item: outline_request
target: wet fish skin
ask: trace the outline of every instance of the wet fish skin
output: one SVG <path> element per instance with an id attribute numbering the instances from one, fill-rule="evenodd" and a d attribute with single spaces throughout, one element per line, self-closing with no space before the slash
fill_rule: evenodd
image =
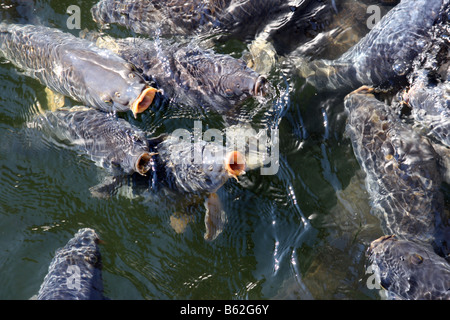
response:
<path id="1" fill-rule="evenodd" d="M 430 37 L 428 32 L 438 18 L 443 5 L 448 6 L 448 0 L 403 0 L 385 15 L 366 36 L 339 58 L 335 60 L 319 60 L 311 62 L 309 66 L 310 72 L 307 80 L 319 90 L 353 90 L 363 85 L 386 87 L 391 87 L 406 81 L 406 74 L 411 71 L 414 58 L 423 50 Z"/>
<path id="2" fill-rule="evenodd" d="M 215 53 L 209 50 L 203 50 L 197 47 L 174 43 L 160 39 L 156 41 L 135 38 L 113 39 L 108 37 L 96 40 L 99 46 L 112 47 L 117 54 L 140 69 L 145 76 L 147 80 L 155 82 L 163 91 L 164 95 L 191 106 L 200 106 L 207 109 L 212 109 L 218 112 L 225 112 L 249 98 L 257 96 L 264 96 L 271 90 L 266 78 L 246 66 L 243 60 L 234 58 L 228 55 Z"/>
<path id="3" fill-rule="evenodd" d="M 197 142 L 187 141 L 172 135 L 156 146 L 156 151 L 158 154 L 156 158 L 156 165 L 162 175 L 161 179 L 169 188 L 184 193 L 215 193 L 231 176 L 225 167 L 225 163 L 228 152 L 225 147 L 213 142 L 207 142 L 202 140 Z"/>
<path id="4" fill-rule="evenodd" d="M 380 280 L 381 286 L 388 290 L 392 299 L 423 300 L 450 300 L 450 264 L 443 258 L 438 255 L 429 247 L 410 241 L 401 240 L 393 236 L 384 236 L 372 242 L 367 252 L 367 256 L 372 264 L 373 270 Z"/>
<path id="5" fill-rule="evenodd" d="M 161 25 L 163 34 L 189 34 L 202 25 L 208 24 L 211 25 L 217 24 L 215 14 L 220 12 L 230 1 L 212 1 L 214 8 L 212 11 L 204 0 L 197 0 L 191 1 L 191 5 L 186 5 L 185 1 L 174 0 L 164 1 L 125 1 L 108 0 L 104 1 L 99 1 L 91 10 L 94 20 L 98 22 L 107 23 L 117 23 L 125 26 L 138 33 L 145 34 L 153 34 L 158 25 L 158 21 L 165 21 Z M 170 14 L 179 19 L 170 19 Z M 166 10 L 169 16 L 166 16 Z"/>
<path id="6" fill-rule="evenodd" d="M 108 50 L 98 48 L 92 43 L 56 29 L 41 26 L 27 25 L 2 24 L 0 26 L 0 56 L 2 56 L 24 71 L 27 75 L 35 78 L 54 91 L 70 97 L 87 105 L 106 111 L 128 111 L 147 86 L 145 81 L 133 66 Z"/>
<path id="7" fill-rule="evenodd" d="M 425 131 L 431 136 L 444 145 L 450 148 L 450 80 L 446 79 L 442 81 L 434 79 L 427 70 L 423 69 L 415 73 L 415 77 L 409 90 L 404 96 L 405 99 L 412 110 L 411 112 L 414 119 L 421 124 Z"/>
<path id="8" fill-rule="evenodd" d="M 385 234 L 394 234 L 403 240 L 412 238 L 423 243 L 428 243 L 433 245 L 438 252 L 448 253 L 448 222 L 444 215 L 444 199 L 440 188 L 442 180 L 438 165 L 438 156 L 427 138 L 416 133 L 413 129 L 396 117 L 388 106 L 374 97 L 369 88 L 363 87 L 348 95 L 345 99 L 345 108 L 349 113 L 346 131 L 351 140 L 355 155 L 360 165 L 366 174 L 366 186 L 373 202 L 372 206 L 376 215 L 380 218 Z"/>
<path id="9" fill-rule="evenodd" d="M 150 161 L 150 155 L 146 137 L 143 131 L 139 130 L 127 121 L 112 114 L 105 113 L 92 108 L 82 107 L 75 107 L 71 108 L 63 108 L 37 116 L 29 126 L 37 127 L 47 132 L 52 136 L 60 140 L 67 141 L 81 152 L 87 154 L 99 166 L 110 170 L 116 175 L 127 175 L 137 172 L 144 174 L 149 168 L 146 167 L 146 162 Z"/>
<path id="10" fill-rule="evenodd" d="M 91 10 L 93 18 L 97 23 L 116 23 L 126 27 L 137 33 L 154 36 L 157 30 L 163 35 L 191 35 L 197 33 L 218 30 L 242 37 L 249 36 L 253 38 L 257 31 L 263 28 L 264 23 L 269 17 L 273 19 L 279 15 L 292 12 L 288 1 L 282 0 L 235 1 L 231 0 L 192 0 L 187 2 L 182 0 L 147 1 L 117 0 L 100 0 Z"/>
<path id="11" fill-rule="evenodd" d="M 61 108 L 38 116 L 27 126 L 40 129 L 60 141 L 67 142 L 80 152 L 89 156 L 98 166 L 108 169 L 114 174 L 110 184 L 113 190 L 123 181 L 118 178 L 138 173 L 150 181 L 145 186 L 155 186 L 158 190 L 162 185 L 174 191 L 184 193 L 213 193 L 218 189 L 231 177 L 241 174 L 245 165 L 245 160 L 233 167 L 237 173 L 227 170 L 227 158 L 230 154 L 224 147 L 212 142 L 200 141 L 196 143 L 184 140 L 172 135 L 159 138 L 148 139 L 144 133 L 124 119 L 87 107 Z"/>
<path id="12" fill-rule="evenodd" d="M 49 266 L 48 272 L 40 288 L 37 298 L 39 300 L 101 300 L 106 299 L 103 294 L 103 283 L 101 269 L 102 268 L 101 255 L 98 245 L 99 241 L 99 237 L 93 229 L 88 228 L 84 228 L 79 230 L 69 242 L 62 248 L 57 250 Z"/>

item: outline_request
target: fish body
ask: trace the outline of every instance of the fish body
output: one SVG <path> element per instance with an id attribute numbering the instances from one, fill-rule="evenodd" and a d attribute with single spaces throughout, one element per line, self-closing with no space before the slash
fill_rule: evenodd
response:
<path id="1" fill-rule="evenodd" d="M 57 250 L 49 266 L 48 271 L 40 288 L 37 298 L 39 300 L 101 300 L 106 299 L 103 294 L 103 283 L 101 269 L 102 267 L 101 256 L 98 245 L 100 239 L 93 229 L 87 228 L 79 230 L 69 242 L 62 248 Z"/>
<path id="2" fill-rule="evenodd" d="M 76 148 L 80 153 L 88 155 L 97 165 L 109 170 L 116 175 L 129 175 L 135 172 L 145 174 L 149 169 L 149 163 L 151 156 L 145 134 L 125 120 L 117 117 L 115 115 L 102 112 L 92 108 L 82 107 L 75 107 L 71 108 L 64 108 L 38 115 L 28 126 L 37 127 L 60 141 L 65 141 L 68 145 Z"/>
<path id="3" fill-rule="evenodd" d="M 154 81 L 164 94 L 174 101 L 178 101 L 182 104 L 214 110 L 218 112 L 226 112 L 251 97 L 264 97 L 269 90 L 269 85 L 267 79 L 246 66 L 243 60 L 234 58 L 228 55 L 215 53 L 210 50 L 204 50 L 197 47 L 172 43 L 163 39 L 156 41 L 135 38 L 115 39 L 108 38 L 98 38 L 97 43 L 101 46 L 111 47 L 121 57 L 141 70 L 148 81 Z"/>
<path id="4" fill-rule="evenodd" d="M 10 61 L 27 75 L 37 79 L 52 90 L 62 94 L 87 105 L 107 112 L 132 110 L 135 114 L 144 111 L 152 102 L 157 89 L 147 87 L 147 83 L 132 65 L 110 51 L 106 49 L 100 49 L 88 40 L 81 39 L 57 29 L 40 26 L 28 25 L 0 24 L 0 56 Z"/>
<path id="5" fill-rule="evenodd" d="M 448 9 L 449 0 L 403 0 L 392 9 L 375 25 L 371 31 L 339 58 L 335 60 L 322 60 L 312 61 L 308 67 L 310 69 L 307 80 L 319 90 L 354 90 L 364 85 L 390 88 L 399 84 L 406 82 L 406 76 L 412 69 L 412 63 L 419 53 L 425 48 L 431 37 L 429 32 L 442 13 Z"/>
<path id="6" fill-rule="evenodd" d="M 443 258 L 435 253 L 431 248 L 415 242 L 409 241 L 401 240 L 393 236 L 384 236 L 372 242 L 367 252 L 368 257 L 375 275 L 379 280 L 381 286 L 389 291 L 390 298 L 395 299 L 418 300 L 450 300 L 450 264 Z"/>
<path id="7" fill-rule="evenodd" d="M 387 105 L 376 99 L 369 89 L 363 87 L 348 95 L 345 100 L 345 106 L 349 113 L 346 131 L 351 140 L 354 152 L 357 159 L 366 175 L 366 187 L 371 197 L 374 211 L 381 221 L 385 234 L 394 234 L 401 239 L 414 239 L 419 242 L 433 245 L 436 249 L 444 254 L 448 253 L 448 222 L 444 215 L 444 199 L 440 188 L 442 180 L 438 164 L 439 157 L 428 139 L 418 134 L 408 125 L 400 120 Z"/>

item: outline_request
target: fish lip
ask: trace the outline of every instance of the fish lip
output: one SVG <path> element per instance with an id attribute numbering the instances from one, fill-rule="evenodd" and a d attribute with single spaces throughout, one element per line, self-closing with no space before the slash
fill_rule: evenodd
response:
<path id="1" fill-rule="evenodd" d="M 379 246 L 382 242 L 389 240 L 394 241 L 398 240 L 397 239 L 395 235 L 384 235 L 375 240 L 371 242 L 369 247 L 366 252 L 367 256 L 373 255 L 372 254 L 375 248 Z"/>
<path id="2" fill-rule="evenodd" d="M 225 158 L 225 169 L 230 176 L 236 178 L 241 175 L 245 173 L 245 166 L 246 168 L 245 160 L 244 156 L 238 151 L 232 151 L 227 154 Z"/>
<path id="3" fill-rule="evenodd" d="M 253 95 L 256 96 L 262 96 L 264 97 L 267 93 L 267 85 L 268 81 L 266 77 L 262 76 L 259 76 L 256 81 L 254 86 Z"/>
<path id="4" fill-rule="evenodd" d="M 135 118 L 136 118 L 137 114 L 140 113 L 144 112 L 152 103 L 156 93 L 160 91 L 152 87 L 146 87 L 141 93 L 138 98 L 134 101 L 131 107 L 131 111 L 132 111 Z"/>
<path id="5" fill-rule="evenodd" d="M 144 175 L 148 172 L 150 168 L 149 163 L 152 159 L 152 156 L 156 154 L 155 153 L 145 152 L 138 157 L 136 162 L 135 165 L 135 171 L 142 175 Z"/>

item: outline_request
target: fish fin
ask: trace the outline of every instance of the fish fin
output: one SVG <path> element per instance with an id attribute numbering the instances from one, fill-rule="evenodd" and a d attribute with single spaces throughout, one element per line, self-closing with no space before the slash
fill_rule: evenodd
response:
<path id="1" fill-rule="evenodd" d="M 248 48 L 249 52 L 249 57 L 247 57 L 247 67 L 251 68 L 260 74 L 265 75 L 269 74 L 272 69 L 276 63 L 277 58 L 277 54 L 275 49 L 271 43 L 262 37 L 258 37 L 250 43 Z"/>
<path id="2" fill-rule="evenodd" d="M 50 111 L 54 111 L 64 106 L 65 104 L 65 98 L 63 94 L 57 93 L 50 89 L 51 88 L 46 87 L 44 90 L 46 94 L 47 104 Z"/>
<path id="3" fill-rule="evenodd" d="M 208 197 L 205 202 L 206 211 L 205 218 L 205 225 L 206 231 L 204 235 L 205 240 L 211 241 L 216 239 L 220 234 L 223 230 L 224 227 L 227 222 L 227 217 L 225 212 L 222 207 L 221 201 L 219 197 L 216 193 L 211 193 Z"/>
<path id="4" fill-rule="evenodd" d="M 193 221 L 193 217 L 189 215 L 188 214 L 175 212 L 174 214 L 170 216 L 170 224 L 174 231 L 178 234 L 184 233 L 185 230 L 189 222 Z"/>
<path id="5" fill-rule="evenodd" d="M 114 195 L 121 184 L 123 180 L 123 177 L 112 176 L 108 176 L 99 184 L 90 188 L 91 195 L 96 198 L 105 199 L 107 199 Z"/>

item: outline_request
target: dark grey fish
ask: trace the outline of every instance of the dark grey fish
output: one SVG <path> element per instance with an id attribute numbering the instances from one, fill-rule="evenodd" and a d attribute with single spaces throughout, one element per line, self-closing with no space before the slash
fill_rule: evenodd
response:
<path id="1" fill-rule="evenodd" d="M 381 286 L 389 292 L 390 298 L 396 299 L 419 300 L 450 300 L 450 264 L 443 258 L 438 255 L 429 247 L 410 241 L 400 240 L 393 236 L 384 236 L 372 242 L 367 252 L 369 260 L 372 264 L 372 269 L 379 280 Z"/>
<path id="2" fill-rule="evenodd" d="M 210 50 L 205 50 L 187 45 L 182 45 L 159 39 L 154 41 L 133 38 L 117 39 L 106 37 L 97 39 L 97 45 L 110 48 L 125 60 L 131 63 L 141 70 L 148 81 L 154 81 L 158 88 L 162 89 L 164 95 L 181 103 L 192 107 L 197 106 L 222 112 L 226 112 L 250 97 L 264 97 L 270 89 L 267 79 L 246 66 L 243 60 L 234 58 L 228 55 L 214 53 Z"/>
<path id="3" fill-rule="evenodd" d="M 428 139 L 418 134 L 409 126 L 396 117 L 387 105 L 375 98 L 370 88 L 363 87 L 348 95 L 345 100 L 345 106 L 349 114 L 346 132 L 350 137 L 355 155 L 366 176 L 366 187 L 371 197 L 374 213 L 380 218 L 385 234 L 394 234 L 402 239 L 413 239 L 419 242 L 432 244 L 436 251 L 444 255 L 448 253 L 449 230 L 448 221 L 444 214 L 444 199 L 440 188 L 442 180 L 438 165 L 439 158 Z"/>
<path id="4" fill-rule="evenodd" d="M 91 10 L 94 21 L 101 23 L 116 23 L 126 27 L 135 32 L 154 36 L 157 30 L 163 35 L 191 35 L 196 33 L 217 30 L 228 32 L 238 36 L 249 35 L 254 36 L 258 30 L 264 28 L 264 22 L 269 17 L 276 17 L 282 14 L 291 13 L 293 7 L 288 0 L 244 0 L 193 0 L 189 1 L 179 0 L 152 0 L 148 1 L 116 0 L 100 0 Z"/>
<path id="5" fill-rule="evenodd" d="M 41 26 L 25 25 L 12 25 L 0 24 L 0 55 L 10 61 L 28 75 L 37 79 L 54 91 L 104 111 L 126 111 L 131 110 L 135 114 L 143 111 L 149 107 L 157 90 L 148 86 L 146 82 L 133 66 L 106 49 L 99 49 L 91 42 L 60 31 L 56 29 Z"/>
<path id="6" fill-rule="evenodd" d="M 103 294 L 103 284 L 101 268 L 102 268 L 101 256 L 98 245 L 100 239 L 93 229 L 85 228 L 79 230 L 68 242 L 65 246 L 57 251 L 49 266 L 48 272 L 40 288 L 37 298 L 39 300 L 101 300 L 106 299 Z"/>
<path id="7" fill-rule="evenodd" d="M 102 112 L 92 108 L 82 107 L 74 107 L 72 108 L 62 108 L 52 112 L 47 112 L 36 117 L 33 121 L 29 123 L 29 127 L 37 127 L 56 139 L 60 141 L 66 142 L 78 149 L 81 153 L 86 154 L 99 166 L 108 169 L 115 175 L 129 175 L 135 172 L 144 175 L 150 168 L 151 155 L 145 134 L 125 120 L 117 117 L 115 115 Z"/>
<path id="8" fill-rule="evenodd" d="M 236 178 L 245 172 L 245 159 L 241 153 L 236 151 L 229 151 L 223 146 L 213 142 L 200 141 L 193 143 L 190 138 L 185 140 L 175 134 L 147 139 L 144 133 L 123 119 L 102 112 L 95 109 L 83 107 L 75 107 L 70 109 L 60 109 L 37 116 L 28 126 L 39 128 L 61 142 L 65 142 L 91 157 L 98 165 L 111 171 L 112 175 L 107 177 L 102 183 L 90 189 L 93 196 L 107 198 L 116 193 L 123 185 L 127 185 L 131 181 L 137 188 L 137 194 L 151 195 L 155 193 L 166 197 L 172 194 L 192 194 L 201 198 L 206 198 L 205 204 L 206 208 L 205 223 L 207 231 L 204 237 L 208 240 L 213 240 L 220 234 L 226 221 L 226 216 L 221 207 L 219 199 L 214 193 L 230 178 Z"/>
<path id="9" fill-rule="evenodd" d="M 237 151 L 229 151 L 222 145 L 212 142 L 207 142 L 202 140 L 195 142 L 190 140 L 180 139 L 176 134 L 172 134 L 155 146 L 155 150 L 158 154 L 155 161 L 160 171 L 165 173 L 165 177 L 161 179 L 172 189 L 178 190 L 182 192 L 197 193 L 214 193 L 230 178 L 236 178 L 245 172 L 245 159 L 241 153 Z"/>
<path id="10" fill-rule="evenodd" d="M 441 14 L 445 12 L 449 4 L 449 0 L 403 0 L 387 13 L 375 26 L 371 31 L 354 46 L 336 60 L 322 60 L 312 61 L 303 72 L 307 79 L 311 83 L 319 90 L 353 90 L 363 85 L 386 87 L 390 88 L 406 81 L 406 76 L 412 69 L 412 64 L 417 55 L 422 51 L 430 40 L 430 30 Z"/>

